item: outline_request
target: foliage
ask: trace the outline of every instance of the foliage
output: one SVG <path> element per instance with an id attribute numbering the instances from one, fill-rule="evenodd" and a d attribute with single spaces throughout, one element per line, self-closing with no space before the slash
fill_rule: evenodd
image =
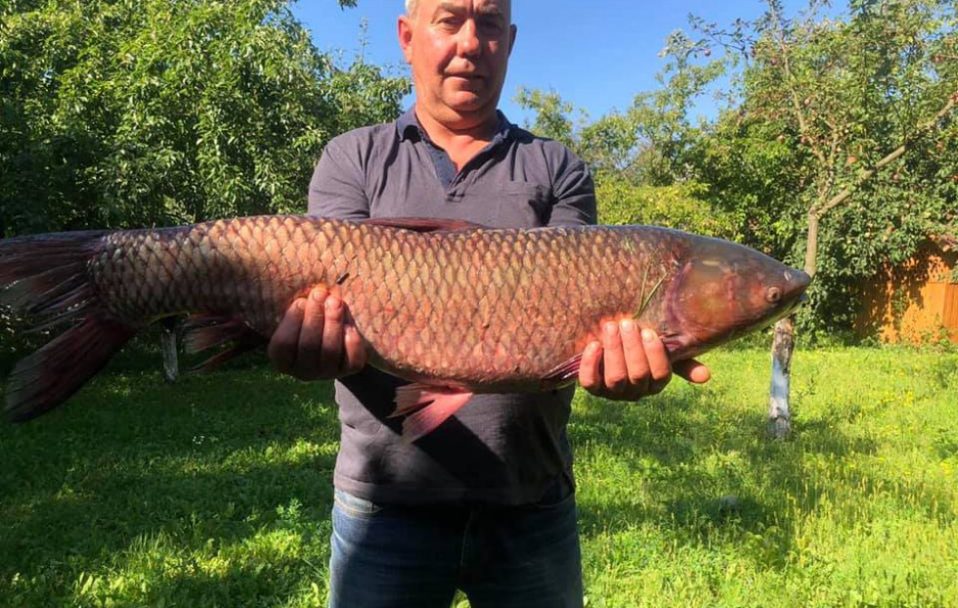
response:
<path id="1" fill-rule="evenodd" d="M 578 394 L 569 430 L 575 453 L 585 586 L 589 606 L 954 606 L 958 601 L 958 439 L 953 413 L 958 381 L 958 355 L 897 349 L 820 349 L 795 353 L 795 434 L 789 442 L 764 441 L 765 415 L 753 407 L 767 390 L 767 351 L 711 352 L 704 357 L 715 378 L 700 388 L 676 380 L 660 395 L 637 404 L 613 403 Z M 0 604 L 12 606 L 324 606 L 327 586 L 332 474 L 339 429 L 330 383 L 300 383 L 270 371 L 264 362 L 163 383 L 155 353 L 146 358 L 126 353 L 64 408 L 23 426 L 0 425 L 0 489 Z"/>
<path id="2" fill-rule="evenodd" d="M 132 227 L 190 222 L 216 217 L 301 210 L 311 167 L 324 142 L 344 129 L 392 118 L 409 84 L 403 79 L 384 76 L 378 68 L 358 62 L 343 70 L 313 47 L 308 32 L 292 17 L 285 0 L 193 0 L 173 3 L 160 0 L 97 0 L 82 3 L 58 0 L 47 2 L 6 1 L 0 8 L 0 235 L 98 226 Z"/>
<path id="3" fill-rule="evenodd" d="M 719 209 L 714 209 L 703 196 L 707 191 L 703 185 L 691 182 L 686 182 L 665 186 L 637 185 L 628 181 L 603 175 L 597 182 L 596 190 L 599 209 L 600 221 L 604 224 L 647 224 L 667 226 L 695 233 L 724 238 L 735 238 L 735 221 Z"/>
<path id="4" fill-rule="evenodd" d="M 854 315 L 848 304 L 857 284 L 883 266 L 907 261 L 930 236 L 955 231 L 958 194 L 952 175 L 958 171 L 958 128 L 950 113 L 958 87 L 958 37 L 954 34 L 958 21 L 954 5 L 933 0 L 880 0 L 852 3 L 843 19 L 822 16 L 823 3 L 813 2 L 798 18 L 788 19 L 780 2 L 769 0 L 765 16 L 752 23 L 738 21 L 729 31 L 698 22 L 707 40 L 737 53 L 741 67 L 741 104 L 736 111 L 723 114 L 707 146 L 705 172 L 722 191 L 726 207 L 742 200 L 757 229 L 747 234 L 817 277 L 811 294 L 815 326 L 832 330 L 849 326 Z"/>

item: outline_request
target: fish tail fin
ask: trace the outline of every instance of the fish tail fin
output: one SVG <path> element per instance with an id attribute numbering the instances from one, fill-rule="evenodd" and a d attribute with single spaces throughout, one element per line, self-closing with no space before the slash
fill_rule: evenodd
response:
<path id="1" fill-rule="evenodd" d="M 37 331 L 69 322 L 73 325 L 35 352 L 18 362 L 10 376 L 6 392 L 6 412 L 13 421 L 29 420 L 59 405 L 102 368 L 117 351 L 136 333 L 135 329 L 107 317 L 91 283 L 86 265 L 101 249 L 104 230 L 37 235 L 0 240 L 0 304 L 7 306 L 35 321 L 32 331 Z"/>
<path id="2" fill-rule="evenodd" d="M 87 265 L 91 258 L 101 250 L 104 230 L 36 235 L 0 240 L 0 303 L 31 317 L 39 317 L 51 322 L 70 317 L 78 318 L 90 310 L 96 298 L 87 271 Z"/>
<path id="3" fill-rule="evenodd" d="M 106 365 L 115 353 L 136 333 L 135 329 L 114 321 L 90 315 L 30 355 L 18 362 L 9 378 L 6 393 L 6 412 L 11 421 L 22 422 L 34 418 L 60 405 Z"/>

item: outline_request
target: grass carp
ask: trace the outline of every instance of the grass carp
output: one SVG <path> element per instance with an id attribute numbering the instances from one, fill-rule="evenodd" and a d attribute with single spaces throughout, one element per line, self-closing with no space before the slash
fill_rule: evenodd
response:
<path id="1" fill-rule="evenodd" d="M 513 229 L 490 229 L 458 221 L 405 218 L 346 221 L 298 216 L 264 216 L 213 221 L 184 227 L 120 231 L 84 231 L 17 237 L 0 241 L 0 302 L 35 318 L 41 327 L 66 326 L 65 331 L 17 364 L 7 382 L 6 409 L 12 420 L 25 421 L 60 405 L 102 368 L 138 330 L 161 318 L 186 314 L 203 315 L 189 324 L 185 342 L 192 351 L 232 342 L 240 345 L 213 358 L 214 363 L 252 345 L 265 344 L 292 300 L 319 284 L 338 290 L 351 315 L 351 322 L 368 344 L 369 364 L 412 382 L 396 395 L 396 415 L 405 415 L 404 434 L 413 439 L 431 431 L 477 392 L 529 392 L 549 390 L 575 381 L 583 347 L 599 336 L 603 322 L 632 316 L 661 335 L 672 361 L 686 359 L 782 317 L 796 305 L 810 280 L 806 274 L 742 245 L 659 227 L 644 226 Z"/>

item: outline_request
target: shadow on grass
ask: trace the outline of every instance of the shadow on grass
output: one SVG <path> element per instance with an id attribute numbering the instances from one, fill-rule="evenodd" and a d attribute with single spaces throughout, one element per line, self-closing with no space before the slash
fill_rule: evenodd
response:
<path id="1" fill-rule="evenodd" d="M 831 418 L 794 421 L 792 438 L 778 442 L 765 437 L 766 421 L 764 412 L 709 406 L 707 393 L 687 391 L 676 394 L 664 394 L 642 407 L 602 401 L 588 396 L 575 413 L 571 437 L 577 452 L 614 454 L 616 463 L 624 463 L 629 472 L 616 483 L 639 482 L 633 496 L 618 491 L 615 497 L 580 492 L 579 504 L 581 528 L 585 539 L 628 530 L 639 524 L 662 528 L 682 544 L 705 547 L 724 542 L 741 549 L 735 551 L 764 568 L 785 569 L 794 540 L 797 521 L 819 509 L 824 496 L 834 492 L 836 485 L 860 489 L 863 500 L 888 489 L 862 471 L 845 470 L 841 463 L 858 455 L 873 455 L 877 449 L 875 441 L 865 436 L 850 436 L 840 430 L 850 414 L 837 406 Z M 929 489 L 901 482 L 900 500 L 911 494 L 918 497 L 914 503 L 941 504 L 942 497 Z M 828 476 L 819 476 L 815 463 L 832 463 Z"/>
<path id="2" fill-rule="evenodd" d="M 289 508 L 301 519 L 296 535 L 306 538 L 323 529 L 320 553 L 328 541 L 328 522 L 332 499 L 331 481 L 339 427 L 329 383 L 302 384 L 249 364 L 207 376 L 187 376 L 174 386 L 165 385 L 154 365 L 147 370 L 135 359 L 119 362 L 81 391 L 67 407 L 22 426 L 0 425 L 0 441 L 5 455 L 0 463 L 0 597 L 15 597 L 29 605 L 72 596 L 82 573 L 114 574 L 135 557 L 131 544 L 135 539 L 175 538 L 169 553 L 209 553 L 211 543 L 238 544 L 252 541 L 265 531 L 288 529 Z M 298 576 L 268 570 L 260 576 L 264 593 L 273 592 L 274 603 L 305 578 L 317 578 L 312 566 L 297 561 Z M 151 581 L 149 595 L 177 597 L 188 603 L 199 598 L 183 586 L 186 581 L 168 573 Z M 228 570 L 226 579 L 198 575 L 190 583 L 201 596 L 224 584 L 241 588 L 249 573 Z M 235 605 L 254 600 L 254 593 Z"/>

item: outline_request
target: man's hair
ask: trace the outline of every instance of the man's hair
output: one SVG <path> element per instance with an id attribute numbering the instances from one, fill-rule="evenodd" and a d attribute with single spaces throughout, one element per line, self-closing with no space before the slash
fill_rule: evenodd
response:
<path id="1" fill-rule="evenodd" d="M 405 0 L 405 4 L 406 14 L 411 17 L 414 17 L 416 12 L 418 8 L 419 0 Z"/>

